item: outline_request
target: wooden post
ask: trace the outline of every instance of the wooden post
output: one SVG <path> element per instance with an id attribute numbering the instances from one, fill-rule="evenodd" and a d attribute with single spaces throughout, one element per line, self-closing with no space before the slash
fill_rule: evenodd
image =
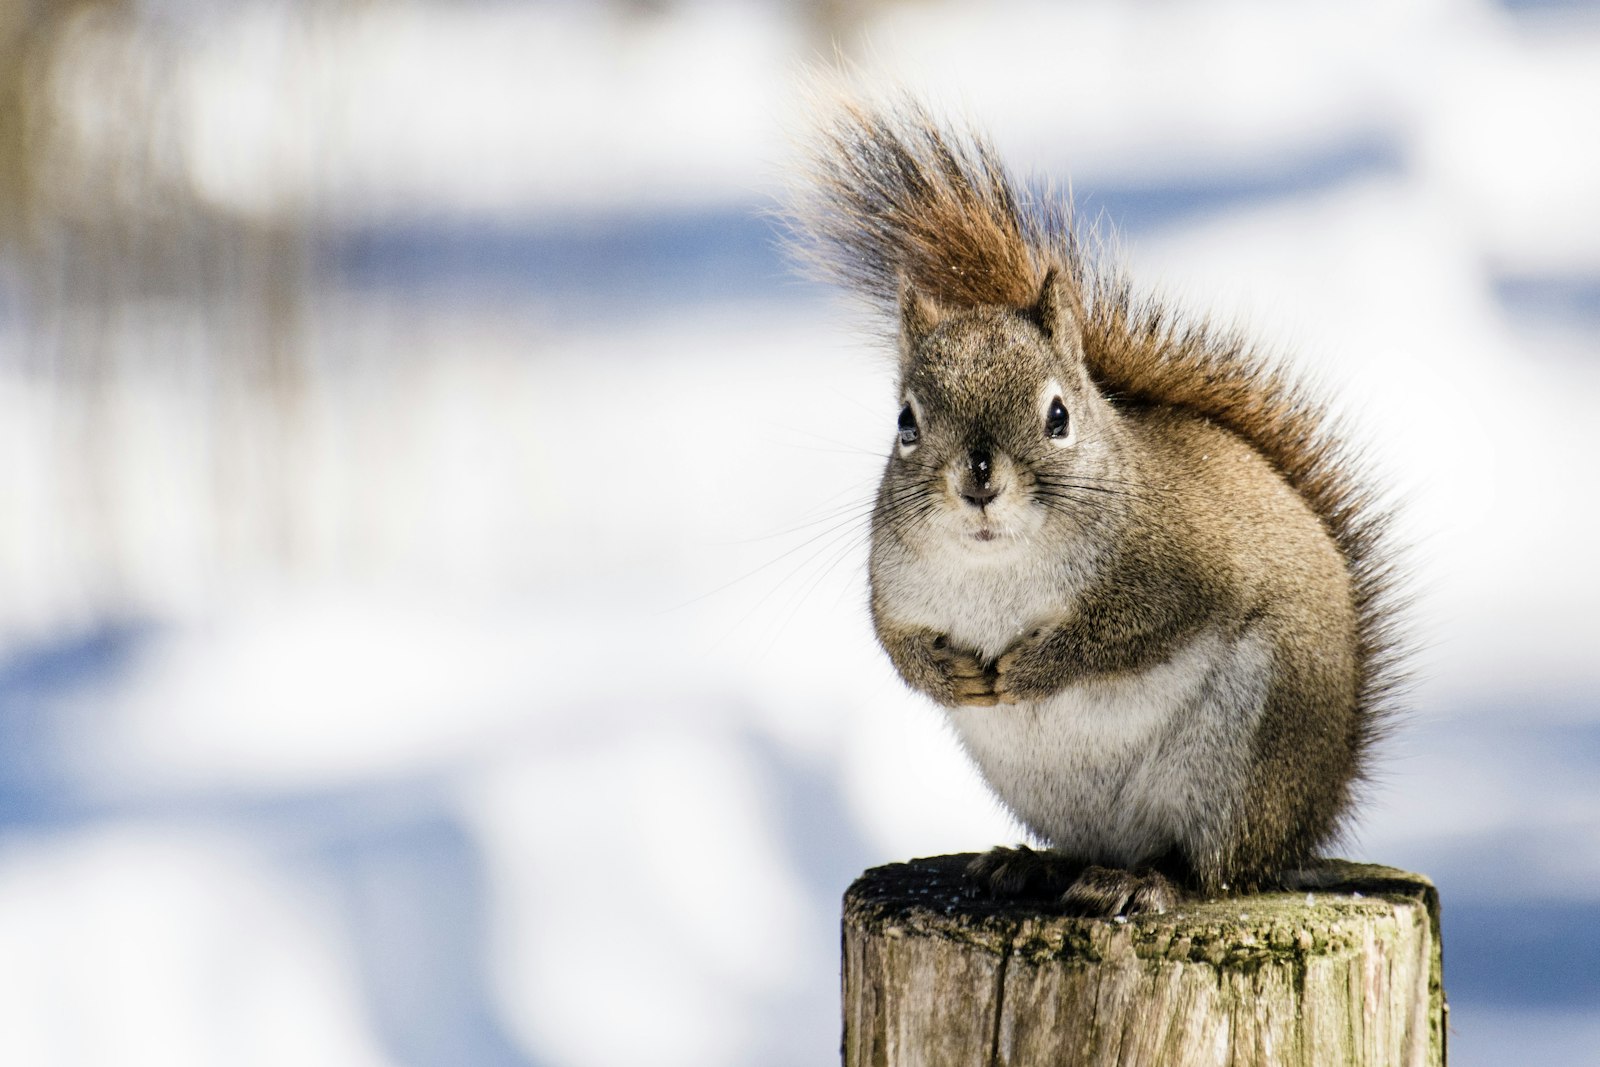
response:
<path id="1" fill-rule="evenodd" d="M 969 856 L 956 854 L 870 869 L 848 889 L 844 903 L 844 1062 L 847 1067 L 1056 1067 L 1200 1067 L 1322 1067 L 1442 1067 L 1446 1055 L 1437 891 L 1426 878 L 1389 868 L 1333 861 L 1312 889 L 1185 902 L 1169 912 L 1111 921 L 1068 918 L 1034 904 L 995 901 L 972 893 L 961 875 Z"/>

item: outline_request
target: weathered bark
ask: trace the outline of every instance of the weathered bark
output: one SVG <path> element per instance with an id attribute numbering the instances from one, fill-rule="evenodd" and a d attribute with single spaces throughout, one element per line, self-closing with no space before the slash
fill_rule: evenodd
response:
<path id="1" fill-rule="evenodd" d="M 972 894 L 960 873 L 971 856 L 947 856 L 873 868 L 848 889 L 844 906 L 844 1061 L 847 1067 L 898 1067 L 904 1065 L 1251 1067 L 1346 1065 L 1350 1067 L 1431 1067 L 1444 1064 L 1444 1015 L 1437 893 L 1428 879 L 1393 869 L 1334 861 L 1318 872 L 1315 889 L 1186 902 L 1169 912 L 1113 921 L 1068 918 L 1035 904 L 995 901 Z"/>

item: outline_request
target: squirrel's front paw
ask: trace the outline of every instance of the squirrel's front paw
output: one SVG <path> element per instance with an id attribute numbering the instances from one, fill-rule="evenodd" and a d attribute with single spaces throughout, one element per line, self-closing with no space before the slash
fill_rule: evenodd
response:
<path id="1" fill-rule="evenodd" d="M 1058 650 L 1051 643 L 1052 631 L 1042 629 L 1034 631 L 1002 655 L 996 663 L 994 690 L 1000 703 L 1011 704 L 1044 698 L 1058 691 L 1066 682 Z"/>
<path id="2" fill-rule="evenodd" d="M 970 706 L 994 706 L 998 700 L 995 688 L 995 669 L 986 665 L 973 653 L 952 647 L 947 638 L 940 637 L 931 642 L 930 654 L 954 704 Z"/>
<path id="3" fill-rule="evenodd" d="M 993 706 L 998 700 L 994 686 L 996 674 L 993 664 L 985 663 L 975 652 L 956 647 L 947 635 L 927 628 L 905 627 L 877 620 L 879 637 L 892 662 L 904 680 L 913 688 L 926 694 L 944 706 Z"/>

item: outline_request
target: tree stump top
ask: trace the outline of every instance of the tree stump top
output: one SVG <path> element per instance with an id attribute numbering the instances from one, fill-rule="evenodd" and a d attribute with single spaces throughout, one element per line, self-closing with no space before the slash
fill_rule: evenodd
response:
<path id="1" fill-rule="evenodd" d="M 1349 937 L 1374 919 L 1392 915 L 1397 904 L 1421 907 L 1438 935 L 1438 891 L 1427 877 L 1388 867 L 1332 859 L 1305 890 L 1243 894 L 1206 900 L 1187 900 L 1165 914 L 1147 913 L 1110 922 L 1061 915 L 1041 900 L 998 900 L 976 893 L 962 874 L 973 853 L 915 859 L 869 869 L 846 891 L 845 920 L 881 930 L 949 939 L 996 952 L 1021 949 L 1031 954 L 1096 957 L 1116 941 L 1124 943 L 1140 958 L 1185 959 L 1235 966 L 1256 959 L 1289 959 L 1336 953 L 1349 947 Z"/>
<path id="2" fill-rule="evenodd" d="M 975 893 L 962 874 L 971 854 L 921 859 L 870 869 L 845 894 L 846 1063 L 850 1063 L 1321 1064 L 1442 1064 L 1444 1039 L 1437 891 L 1425 877 L 1386 867 L 1330 860 L 1302 878 L 1306 888 L 1184 901 L 1171 910 L 1109 921 L 1062 916 L 1046 902 L 997 900 Z"/>

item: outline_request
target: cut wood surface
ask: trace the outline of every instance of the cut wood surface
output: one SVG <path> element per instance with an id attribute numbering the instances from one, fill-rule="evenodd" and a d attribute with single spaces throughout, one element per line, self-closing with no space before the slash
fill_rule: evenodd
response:
<path id="1" fill-rule="evenodd" d="M 1299 890 L 1187 901 L 1168 912 L 1111 921 L 1053 915 L 1046 904 L 997 901 L 974 893 L 961 875 L 970 854 L 916 860 L 869 870 L 848 889 L 844 905 L 844 1061 L 847 1067 L 930 1065 L 1241 1067 L 1349 1065 L 1353 1067 L 1430 1067 L 1444 1064 L 1445 1041 L 1437 892 L 1426 878 L 1390 868 L 1331 861 Z"/>

